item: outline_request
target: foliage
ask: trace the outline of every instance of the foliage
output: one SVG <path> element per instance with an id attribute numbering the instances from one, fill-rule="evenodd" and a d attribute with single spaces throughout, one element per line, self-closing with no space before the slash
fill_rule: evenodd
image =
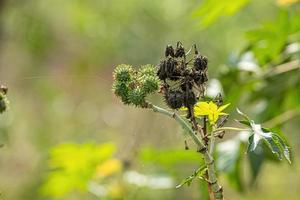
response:
<path id="1" fill-rule="evenodd" d="M 241 10 L 249 1 L 250 0 L 225 0 L 221 1 L 215 0 L 206 0 L 193 12 L 195 12 L 195 16 L 199 16 L 202 17 L 201 22 L 201 24 L 205 27 L 213 24 L 216 20 L 222 16 L 230 16 Z"/>
<path id="2" fill-rule="evenodd" d="M 289 148 L 286 144 L 284 140 L 277 134 L 272 132 L 265 128 L 262 128 L 260 124 L 256 124 L 253 120 L 250 120 L 248 116 L 243 113 L 239 110 L 238 109 L 239 114 L 240 114 L 244 117 L 245 121 L 243 120 L 239 120 L 238 122 L 247 126 L 251 129 L 252 134 L 249 138 L 249 144 L 247 149 L 248 153 L 250 151 L 254 151 L 257 147 L 260 141 L 264 141 L 274 154 L 276 154 L 280 160 L 284 157 L 286 158 L 289 163 L 291 163 L 290 153 Z"/>
<path id="3" fill-rule="evenodd" d="M 195 41 L 210 60 L 208 91 L 204 101 L 210 101 L 219 91 L 231 105 L 226 110 L 231 119 L 237 118 L 233 108 L 238 107 L 248 114 L 255 123 L 262 122 L 261 127 L 269 127 L 293 148 L 289 150 L 291 155 L 299 151 L 299 118 L 300 114 L 299 71 L 299 1 L 294 0 L 246 1 L 198 1 L 166 0 L 140 1 L 134 0 L 88 1 L 29 0 L 25 2 L 5 1 L 0 2 L 1 17 L 1 47 L 0 80 L 6 82 L 12 88 L 9 98 L 12 109 L 5 115 L 0 115 L 0 143 L 6 147 L 1 149 L 0 183 L 1 197 L 13 200 L 41 199 L 37 189 L 40 185 L 45 171 L 48 151 L 52 146 L 66 141 L 105 140 L 117 140 L 120 145 L 119 154 L 125 157 L 132 168 L 143 170 L 149 169 L 154 173 L 161 173 L 161 165 L 168 168 L 171 176 L 177 181 L 194 170 L 189 168 L 204 164 L 196 152 L 174 149 L 174 146 L 183 144 L 178 135 L 178 127 L 164 119 L 150 114 L 141 115 L 139 111 L 130 112 L 115 101 L 110 92 L 112 67 L 117 63 L 130 63 L 134 66 L 139 66 L 143 63 L 157 64 L 163 45 L 180 39 L 189 45 Z M 290 199 L 298 199 L 299 191 L 291 189 L 299 187 L 299 178 L 297 158 L 292 169 L 278 160 L 278 156 L 272 152 L 262 137 L 254 150 L 245 154 L 250 133 L 241 131 L 236 137 L 226 133 L 225 138 L 234 148 L 217 148 L 224 142 L 217 139 L 215 158 L 219 176 L 227 197 L 231 199 L 285 199 L 288 190 Z M 194 180 L 191 188 L 176 190 L 153 190 L 153 188 L 138 188 L 131 186 L 123 198 L 130 199 L 193 199 L 197 194 L 207 192 L 207 181 L 198 178 Z M 135 164 L 138 157 L 131 155 L 137 152 L 141 152 L 145 143 L 153 150 L 151 155 L 141 163 Z M 87 196 L 81 197 L 74 191 L 64 195 L 63 199 L 93 199 L 96 197 Z M 245 192 L 240 194 L 229 187 L 240 189 L 238 185 L 242 185 Z M 152 103 L 161 104 L 160 99 L 151 96 Z M 189 148 L 193 149 L 191 141 L 186 133 Z M 220 120 L 226 121 L 226 116 L 219 116 Z M 251 179 L 251 191 L 247 177 Z M 228 178 L 229 182 L 224 181 L 224 177 Z M 225 167 L 218 164 L 226 163 Z M 215 135 L 223 136 L 221 132 Z M 162 145 L 164 150 L 158 150 Z M 202 118 L 197 119 L 200 123 Z"/>
<path id="4" fill-rule="evenodd" d="M 121 171 L 121 164 L 119 160 L 113 159 L 111 158 L 116 149 L 116 148 L 112 143 L 102 144 L 100 145 L 88 143 L 84 144 L 78 144 L 70 143 L 68 144 L 62 144 L 52 149 L 49 164 L 51 168 L 46 181 L 42 187 L 41 190 L 43 194 L 55 197 L 61 197 L 73 191 L 88 191 L 88 185 L 90 181 L 96 178 L 102 179 L 115 173 Z"/>
<path id="5" fill-rule="evenodd" d="M 185 53 L 184 45 L 179 41 L 174 51 L 172 45 L 167 45 L 165 51 L 165 59 L 161 60 L 158 66 L 157 76 L 162 82 L 160 87 L 167 105 L 170 109 L 175 110 L 174 113 L 170 112 L 151 103 L 145 100 L 146 95 L 143 96 L 136 93 L 132 99 L 129 91 L 128 99 L 132 104 L 143 108 L 147 108 L 175 119 L 179 124 L 183 126 L 194 142 L 197 146 L 199 152 L 203 154 L 204 164 L 191 175 L 182 181 L 177 187 L 178 188 L 184 185 L 190 185 L 193 180 L 198 177 L 208 182 L 208 191 L 210 199 L 216 199 L 220 200 L 224 199 L 222 187 L 218 184 L 217 175 L 214 162 L 215 140 L 218 137 L 222 139 L 226 130 L 240 131 L 241 129 L 233 127 L 225 127 L 223 122 L 217 123 L 220 116 L 228 114 L 221 112 L 230 105 L 228 104 L 222 106 L 223 100 L 220 94 L 213 101 L 207 102 L 200 101 L 204 98 L 205 89 L 205 83 L 208 81 L 207 76 L 207 67 L 208 60 L 205 56 L 199 55 L 196 45 L 193 46 L 195 52 L 192 59 L 186 63 L 187 57 L 189 53 Z M 244 117 L 244 120 L 237 121 L 251 128 L 245 130 L 253 133 L 249 137 L 248 152 L 254 151 L 257 147 L 261 139 L 266 143 L 268 148 L 281 159 L 283 154 L 291 164 L 289 150 L 285 142 L 279 135 L 269 131 L 257 124 L 246 115 L 237 109 L 238 113 Z M 240 155 L 242 143 L 237 139 L 228 142 L 231 146 L 226 148 L 226 142 L 218 146 L 220 159 L 218 169 L 228 174 L 229 178 L 236 188 L 242 190 L 243 188 L 240 176 L 240 163 L 241 157 Z M 128 84 L 128 88 L 133 87 L 131 90 L 140 92 L 144 90 L 145 86 L 138 84 L 139 77 L 135 77 L 131 81 L 132 68 L 125 65 L 120 65 L 116 67 L 114 74 L 114 86 L 115 94 L 122 99 L 127 97 L 118 94 L 127 93 L 128 89 L 120 88 L 121 91 L 115 86 L 120 82 Z M 180 109 L 188 112 L 185 118 L 190 121 L 188 123 L 175 112 L 175 111 L 183 105 L 186 107 Z M 197 120 L 201 115 L 203 122 L 201 126 Z M 207 122 L 211 126 L 207 129 Z M 194 101 L 200 99 L 198 103 Z M 138 101 L 138 98 L 143 99 Z M 196 136 L 198 133 L 200 137 Z M 139 89 L 136 85 L 140 86 Z"/>

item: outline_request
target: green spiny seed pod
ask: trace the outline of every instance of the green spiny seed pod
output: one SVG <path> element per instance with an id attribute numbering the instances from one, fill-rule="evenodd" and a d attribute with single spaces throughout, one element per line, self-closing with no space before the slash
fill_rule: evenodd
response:
<path id="1" fill-rule="evenodd" d="M 152 66 L 154 65 L 146 64 L 148 65 L 141 66 L 141 67 L 138 72 L 139 77 L 146 76 L 156 76 L 157 71 L 156 67 Z"/>
<path id="2" fill-rule="evenodd" d="M 0 113 L 2 113 L 8 109 L 8 105 L 9 103 L 7 99 L 5 94 L 2 92 L 0 92 Z"/>
<path id="3" fill-rule="evenodd" d="M 141 106 L 145 103 L 145 99 L 146 95 L 144 91 L 139 87 L 138 87 L 134 89 L 129 91 L 128 97 L 128 101 L 134 105 L 137 106 Z"/>
<path id="4" fill-rule="evenodd" d="M 127 83 L 121 82 L 114 82 L 113 86 L 113 90 L 116 95 L 121 98 L 122 102 L 125 104 L 129 104 L 130 102 L 128 101 L 129 87 Z"/>
<path id="5" fill-rule="evenodd" d="M 132 80 L 133 74 L 134 74 L 134 70 L 133 70 L 132 66 L 124 64 L 120 64 L 122 65 L 118 65 L 115 69 L 113 73 L 114 77 L 114 78 L 118 83 L 118 81 L 121 82 L 127 82 L 131 80 Z"/>
<path id="6" fill-rule="evenodd" d="M 152 93 L 159 89 L 160 81 L 157 76 L 156 76 L 145 75 L 140 78 L 140 84 L 141 84 L 140 86 L 141 88 L 144 92 L 146 94 Z"/>

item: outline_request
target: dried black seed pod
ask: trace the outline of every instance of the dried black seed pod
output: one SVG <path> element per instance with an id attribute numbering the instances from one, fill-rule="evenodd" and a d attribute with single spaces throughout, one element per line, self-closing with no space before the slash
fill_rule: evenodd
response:
<path id="1" fill-rule="evenodd" d="M 169 79 L 175 81 L 179 80 L 181 77 L 181 71 L 179 69 L 175 69 L 172 73 L 171 75 L 170 73 Z"/>
<path id="2" fill-rule="evenodd" d="M 167 77 L 166 65 L 166 61 L 164 60 L 162 61 L 161 61 L 158 67 L 159 67 L 159 68 L 157 72 L 157 76 L 158 76 L 160 80 L 165 80 Z"/>
<path id="3" fill-rule="evenodd" d="M 183 82 L 180 86 L 183 91 L 191 90 L 193 86 L 193 83 L 190 81 L 187 81 Z"/>
<path id="4" fill-rule="evenodd" d="M 185 50 L 181 43 L 179 42 L 178 41 L 177 46 L 175 52 L 175 56 L 176 58 L 180 57 L 184 57 L 185 55 Z"/>
<path id="5" fill-rule="evenodd" d="M 208 78 L 206 73 L 200 72 L 195 72 L 194 76 L 194 80 L 195 82 L 198 86 L 202 85 L 208 81 Z"/>
<path id="6" fill-rule="evenodd" d="M 172 58 L 169 58 L 166 63 L 166 68 L 168 76 L 169 77 L 173 74 L 175 70 L 178 63 L 177 62 L 177 61 Z"/>
<path id="7" fill-rule="evenodd" d="M 197 100 L 195 93 L 191 90 L 186 90 L 188 91 L 184 92 L 184 106 L 187 107 L 194 106 L 196 104 Z"/>
<path id="8" fill-rule="evenodd" d="M 194 61 L 194 66 L 195 70 L 199 71 L 203 71 L 207 69 L 207 67 L 208 59 L 204 56 L 199 55 L 201 56 L 196 56 L 195 60 Z"/>
<path id="9" fill-rule="evenodd" d="M 164 80 L 168 78 L 173 78 L 176 74 L 177 76 L 176 67 L 178 65 L 177 61 L 171 57 L 166 60 L 162 60 L 159 65 L 159 68 L 157 74 L 160 79 L 160 80 Z"/>
<path id="10" fill-rule="evenodd" d="M 168 90 L 170 91 L 166 91 L 165 96 L 165 100 L 168 106 L 173 109 L 178 109 L 182 107 L 184 99 L 182 91 L 178 90 Z"/>
<path id="11" fill-rule="evenodd" d="M 165 52 L 165 56 L 168 57 L 169 56 L 174 57 L 174 50 L 172 46 L 171 45 L 167 45 Z"/>

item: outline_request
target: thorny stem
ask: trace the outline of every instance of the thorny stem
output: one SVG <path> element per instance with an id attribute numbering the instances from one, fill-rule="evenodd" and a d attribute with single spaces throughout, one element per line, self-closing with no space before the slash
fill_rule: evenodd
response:
<path id="1" fill-rule="evenodd" d="M 161 113 L 174 119 L 187 130 L 189 135 L 190 135 L 200 151 L 204 156 L 204 160 L 206 164 L 207 168 L 207 171 L 209 186 L 213 193 L 214 194 L 210 196 L 211 200 L 223 200 L 223 191 L 222 187 L 218 184 L 217 179 L 215 168 L 214 160 L 203 140 L 198 137 L 195 133 L 195 132 L 184 119 L 180 117 L 177 113 L 168 111 L 164 109 L 154 105 L 148 102 L 144 105 L 144 108 L 152 109 L 155 112 Z"/>

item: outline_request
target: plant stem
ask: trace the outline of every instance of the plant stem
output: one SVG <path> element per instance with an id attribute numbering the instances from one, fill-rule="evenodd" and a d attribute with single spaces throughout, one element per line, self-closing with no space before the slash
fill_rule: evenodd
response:
<path id="1" fill-rule="evenodd" d="M 168 116 L 176 120 L 182 127 L 188 131 L 188 133 L 191 137 L 195 143 L 199 148 L 199 149 L 204 151 L 205 148 L 206 150 L 206 147 L 201 139 L 197 136 L 195 131 L 190 127 L 188 123 L 177 114 L 178 113 L 168 111 L 160 107 L 154 105 L 150 103 L 147 103 L 146 109 L 147 108 L 151 109 L 155 112 L 157 112 Z"/>
<path id="2" fill-rule="evenodd" d="M 227 130 L 238 131 L 250 131 L 250 129 L 248 128 L 244 129 L 246 128 L 242 128 L 228 127 L 220 127 L 222 128 L 218 128 L 213 131 L 213 133 L 214 133 Z"/>
<path id="3" fill-rule="evenodd" d="M 207 167 L 208 181 L 213 193 L 214 199 L 210 199 L 213 200 L 223 200 L 223 191 L 222 187 L 218 184 L 217 179 L 214 162 L 214 160 L 212 156 L 209 152 L 207 147 L 204 143 L 202 139 L 201 139 L 196 135 L 194 130 L 192 129 L 188 123 L 177 114 L 175 112 L 171 112 L 147 102 L 144 106 L 144 108 L 152 109 L 155 112 L 161 113 L 174 119 L 181 125 L 182 125 L 184 129 L 188 130 L 188 134 L 190 135 L 197 146 L 201 153 L 203 153 L 205 162 Z"/>

